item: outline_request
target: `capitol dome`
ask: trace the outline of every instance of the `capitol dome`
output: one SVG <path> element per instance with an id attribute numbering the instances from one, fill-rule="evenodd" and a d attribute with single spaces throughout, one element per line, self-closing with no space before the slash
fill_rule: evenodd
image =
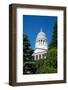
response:
<path id="1" fill-rule="evenodd" d="M 42 27 L 39 33 L 38 32 L 35 43 L 35 47 L 34 52 L 32 56 L 33 56 L 34 60 L 38 60 L 46 58 L 45 53 L 47 53 L 48 47 L 48 43 L 46 35 L 42 30 Z"/>
<path id="2" fill-rule="evenodd" d="M 42 27 L 41 30 L 38 34 L 36 40 L 36 41 L 41 40 L 45 40 L 46 39 L 46 35 L 45 34 L 42 30 Z"/>
<path id="3" fill-rule="evenodd" d="M 40 31 L 37 35 L 35 44 L 35 48 L 39 48 L 46 49 L 48 48 L 48 44 L 47 39 L 45 34 L 42 30 L 42 27 Z"/>

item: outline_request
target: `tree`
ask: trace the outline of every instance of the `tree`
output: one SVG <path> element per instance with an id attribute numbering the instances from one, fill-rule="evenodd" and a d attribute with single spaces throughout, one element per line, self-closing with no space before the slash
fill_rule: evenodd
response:
<path id="1" fill-rule="evenodd" d="M 57 71 L 57 20 L 54 25 L 52 37 L 51 43 L 50 43 L 48 51 L 46 56 L 46 60 L 44 60 L 44 64 L 42 66 L 40 70 L 41 73 L 56 73 Z"/>
<path id="2" fill-rule="evenodd" d="M 44 60 L 44 64 L 42 65 L 40 69 L 40 73 L 57 73 L 57 49 L 55 48 L 51 48 L 50 50 L 49 48 L 47 55 L 46 56 L 46 60 Z"/>
<path id="3" fill-rule="evenodd" d="M 56 47 L 57 49 L 57 20 L 55 24 L 56 25 L 54 25 L 52 37 L 51 44 L 50 42 L 49 48 Z"/>
<path id="4" fill-rule="evenodd" d="M 36 72 L 36 67 L 34 63 L 31 63 L 27 62 L 29 63 L 26 62 L 24 66 L 23 73 L 24 74 L 35 74 Z"/>
<path id="5" fill-rule="evenodd" d="M 52 49 L 48 50 L 46 58 L 47 61 L 46 62 L 49 67 L 52 67 L 57 68 L 57 49 L 55 48 L 50 48 Z"/>
<path id="6" fill-rule="evenodd" d="M 30 47 L 30 45 L 31 47 L 30 42 L 27 35 L 24 33 L 23 36 L 23 58 L 24 60 L 22 61 L 26 62 L 27 60 L 27 62 L 32 60 L 32 57 L 33 51 Z"/>
<path id="7" fill-rule="evenodd" d="M 41 69 L 44 63 L 44 61 L 42 60 L 39 60 L 35 61 L 35 62 L 36 74 L 40 74 L 41 73 Z"/>
<path id="8" fill-rule="evenodd" d="M 27 74 L 34 73 L 35 67 L 34 69 L 32 64 L 30 64 L 30 61 L 32 61 L 32 57 L 33 51 L 31 47 L 30 49 L 31 44 L 30 46 L 30 42 L 27 35 L 24 33 L 23 36 L 23 74 Z"/>

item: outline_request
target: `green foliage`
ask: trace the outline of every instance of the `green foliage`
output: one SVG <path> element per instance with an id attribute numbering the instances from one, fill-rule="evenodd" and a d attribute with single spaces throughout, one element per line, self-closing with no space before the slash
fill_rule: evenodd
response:
<path id="1" fill-rule="evenodd" d="M 50 44 L 49 47 L 46 57 L 45 61 L 44 59 L 44 64 L 42 65 L 40 69 L 40 73 L 57 73 L 57 20 L 56 22 L 53 29 L 52 39 Z"/>
<path id="2" fill-rule="evenodd" d="M 38 60 L 36 61 L 35 61 L 36 73 L 38 74 L 39 73 L 40 75 L 41 71 L 41 68 L 44 63 L 44 61 L 42 60 Z"/>
<path id="3" fill-rule="evenodd" d="M 23 74 L 35 74 L 36 72 L 36 66 L 34 62 L 25 62 L 23 70 Z"/>
<path id="4" fill-rule="evenodd" d="M 51 44 L 50 42 L 49 48 L 56 47 L 57 49 L 57 20 L 55 24 L 56 25 L 54 25 L 52 37 Z"/>
<path id="5" fill-rule="evenodd" d="M 36 71 L 37 74 L 46 73 L 57 73 L 57 49 L 55 48 L 51 48 L 50 50 L 49 48 L 46 58 L 47 56 L 46 60 L 41 60 L 43 61 L 40 60 L 41 61 L 36 60 L 38 61 L 35 61 Z"/>
<path id="6" fill-rule="evenodd" d="M 56 22 L 53 29 L 52 39 L 50 44 L 49 47 L 48 51 L 46 55 L 46 59 L 44 60 L 40 60 L 32 61 L 32 55 L 33 51 L 30 47 L 30 42 L 26 34 L 24 34 L 23 39 L 23 46 L 24 44 L 23 48 L 24 48 L 23 50 L 24 54 L 23 52 L 24 56 L 23 55 L 24 59 L 24 62 L 28 62 L 27 66 L 25 63 L 26 66 L 24 68 L 24 75 L 25 73 L 28 74 L 25 72 L 30 71 L 30 74 L 36 74 L 49 73 L 57 73 L 57 20 Z M 30 63 L 31 62 L 33 63 Z"/>
<path id="7" fill-rule="evenodd" d="M 46 63 L 42 65 L 44 66 L 41 67 L 40 73 L 56 73 L 57 71 L 57 69 L 51 66 L 50 68 Z"/>
<path id="8" fill-rule="evenodd" d="M 47 65 L 51 67 L 51 66 L 55 68 L 57 68 L 57 49 L 56 48 L 53 48 L 49 49 L 46 56 L 47 62 L 46 61 Z"/>
<path id="9" fill-rule="evenodd" d="M 29 61 L 33 60 L 32 59 L 32 55 L 33 51 L 30 47 L 30 42 L 27 35 L 24 33 L 23 36 L 23 54 L 24 62 Z"/>
<path id="10" fill-rule="evenodd" d="M 44 60 L 41 60 L 31 61 L 31 63 L 29 61 L 28 64 L 31 64 L 31 68 L 30 70 L 32 75 L 32 73 L 36 74 L 40 74 L 44 73 L 42 74 L 47 73 L 57 73 L 57 49 L 56 48 L 53 48 L 49 49 L 47 54 L 46 57 L 48 57 Z"/>

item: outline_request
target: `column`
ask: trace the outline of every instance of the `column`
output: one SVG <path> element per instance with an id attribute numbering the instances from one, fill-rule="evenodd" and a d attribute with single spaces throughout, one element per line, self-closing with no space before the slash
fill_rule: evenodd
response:
<path id="1" fill-rule="evenodd" d="M 38 61 L 39 59 L 39 54 L 38 56 Z"/>
<path id="2" fill-rule="evenodd" d="M 34 57 L 34 60 L 36 60 L 36 54 Z"/>
<path id="3" fill-rule="evenodd" d="M 43 55 L 41 53 L 41 59 L 43 59 Z"/>

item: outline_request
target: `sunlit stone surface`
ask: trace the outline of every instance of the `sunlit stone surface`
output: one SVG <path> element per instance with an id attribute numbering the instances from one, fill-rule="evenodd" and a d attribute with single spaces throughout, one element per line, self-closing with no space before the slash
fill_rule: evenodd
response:
<path id="1" fill-rule="evenodd" d="M 48 48 L 48 43 L 46 35 L 43 31 L 41 27 L 41 29 L 39 33 L 38 32 L 35 43 L 35 47 L 34 52 L 32 56 L 33 56 L 33 60 L 42 60 L 46 59 L 46 55 Z"/>

